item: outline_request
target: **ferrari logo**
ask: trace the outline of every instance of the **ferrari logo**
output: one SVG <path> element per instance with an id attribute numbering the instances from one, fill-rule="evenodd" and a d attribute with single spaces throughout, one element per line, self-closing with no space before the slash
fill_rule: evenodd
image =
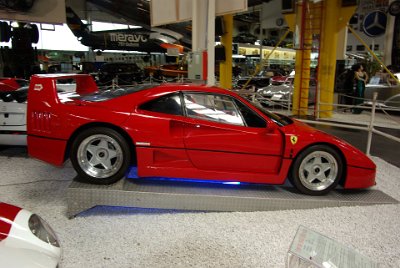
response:
<path id="1" fill-rule="evenodd" d="M 291 143 L 294 145 L 297 143 L 298 139 L 298 137 L 294 135 L 293 134 L 290 138 Z"/>

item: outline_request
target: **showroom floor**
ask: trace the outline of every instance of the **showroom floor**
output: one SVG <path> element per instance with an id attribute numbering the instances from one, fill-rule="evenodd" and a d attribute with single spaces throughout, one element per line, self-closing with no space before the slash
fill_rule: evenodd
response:
<path id="1" fill-rule="evenodd" d="M 390 267 L 400 267 L 400 246 L 399 242 L 400 216 L 400 205 L 388 205 L 263 212 L 206 213 L 150 209 L 135 209 L 102 207 L 90 210 L 70 220 L 66 217 L 66 190 L 75 173 L 70 165 L 61 169 L 23 157 L 12 157 L 0 156 L 1 185 L 0 190 L 1 200 L 23 207 L 39 214 L 47 220 L 56 231 L 61 241 L 63 252 L 60 267 L 245 267 L 284 267 L 286 254 L 299 225 L 303 225 L 328 236 Z M 399 169 L 378 158 L 373 159 L 378 165 L 377 188 L 400 201 L 400 190 Z"/>
<path id="2" fill-rule="evenodd" d="M 400 204 L 316 209 L 261 212 L 190 212 L 169 210 L 99 207 L 83 213 L 73 219 L 67 219 L 66 191 L 75 173 L 69 162 L 63 170 L 26 157 L 26 148 L 0 148 L 0 200 L 22 207 L 39 214 L 49 222 L 60 238 L 63 251 L 60 267 L 285 267 L 285 257 L 298 227 L 302 225 L 328 236 L 389 267 L 400 267 Z M 398 144 L 390 145 L 389 141 L 384 141 L 382 152 L 377 149 L 382 139 L 375 138 L 372 153 L 379 156 L 373 158 L 378 168 L 376 188 L 400 201 L 400 165 L 394 166 L 381 159 L 392 153 L 398 156 Z M 325 131 L 330 131 L 355 143 L 359 142 L 360 147 L 364 146 L 365 135 L 355 132 L 328 127 Z"/>

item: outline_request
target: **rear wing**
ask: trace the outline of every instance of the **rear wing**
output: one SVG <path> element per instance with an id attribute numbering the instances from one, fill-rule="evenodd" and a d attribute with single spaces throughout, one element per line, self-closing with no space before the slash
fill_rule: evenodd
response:
<path id="1" fill-rule="evenodd" d="M 92 76 L 87 74 L 43 74 L 39 75 L 32 75 L 28 91 L 29 95 L 29 100 L 32 100 L 30 107 L 41 106 L 40 102 L 41 103 L 46 102 L 46 106 L 58 102 L 58 89 L 57 84 L 61 84 L 69 80 L 74 81 L 71 83 L 75 83 L 75 92 L 80 95 L 83 95 L 98 91 L 98 88 Z"/>
<path id="2" fill-rule="evenodd" d="M 28 127 L 28 135 L 42 135 L 49 134 L 51 130 L 51 126 L 52 118 L 57 117 L 57 112 L 60 110 L 56 107 L 61 104 L 58 96 L 57 81 L 61 80 L 65 81 L 71 80 L 76 83 L 75 92 L 80 95 L 83 95 L 98 91 L 98 88 L 92 76 L 85 74 L 42 74 L 40 75 L 33 75 L 31 78 L 30 85 L 28 91 L 27 123 Z"/>

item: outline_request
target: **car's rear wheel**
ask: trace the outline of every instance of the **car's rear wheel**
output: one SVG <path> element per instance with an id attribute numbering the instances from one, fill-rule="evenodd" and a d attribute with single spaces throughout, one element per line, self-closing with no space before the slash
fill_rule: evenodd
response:
<path id="1" fill-rule="evenodd" d="M 79 134 L 72 143 L 71 154 L 70 156 L 73 166 L 77 172 L 80 180 L 84 182 L 95 184 L 110 184 L 118 181 L 124 176 L 131 162 L 131 157 L 129 147 L 127 142 L 121 134 L 112 129 L 104 127 L 94 127 Z"/>
<path id="2" fill-rule="evenodd" d="M 310 195 L 322 195 L 327 193 L 336 187 L 342 177 L 343 167 L 343 161 L 337 150 L 325 145 L 315 145 L 310 147 L 309 147 L 300 153 L 294 161 L 291 172 L 291 180 L 295 187 L 302 193 Z"/>

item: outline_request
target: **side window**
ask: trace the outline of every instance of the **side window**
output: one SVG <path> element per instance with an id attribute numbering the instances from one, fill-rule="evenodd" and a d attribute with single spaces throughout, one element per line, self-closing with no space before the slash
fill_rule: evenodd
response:
<path id="1" fill-rule="evenodd" d="M 175 94 L 171 94 L 155 99 L 143 104 L 139 107 L 140 109 L 155 112 L 174 115 L 183 115 L 179 93 L 173 93 Z"/>
<path id="2" fill-rule="evenodd" d="M 258 114 L 248 107 L 241 102 L 237 100 L 235 100 L 236 105 L 238 106 L 239 110 L 243 117 L 248 127 L 265 128 L 267 125 L 264 119 L 259 116 Z"/>
<path id="3" fill-rule="evenodd" d="M 208 94 L 194 93 L 185 93 L 184 96 L 185 108 L 188 116 L 190 117 L 223 123 L 244 126 L 244 123 L 238 111 L 231 98 L 227 96 L 219 95 Z"/>

